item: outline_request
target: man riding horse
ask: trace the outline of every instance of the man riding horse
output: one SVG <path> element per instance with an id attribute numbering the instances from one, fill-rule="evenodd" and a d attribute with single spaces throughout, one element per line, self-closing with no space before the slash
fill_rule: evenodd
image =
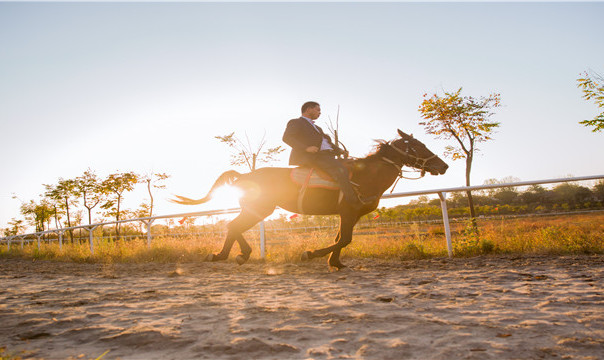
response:
<path id="1" fill-rule="evenodd" d="M 351 242 L 354 226 L 363 215 L 372 211 L 377 207 L 381 196 L 400 176 L 403 166 L 415 168 L 423 174 L 427 172 L 436 175 L 445 173 L 449 166 L 418 140 L 400 130 L 396 131 L 400 137 L 391 141 L 381 141 L 374 152 L 365 157 L 352 160 L 352 180 L 358 187 L 358 193 L 373 199 L 367 203 L 362 202 L 348 180 L 348 172 L 342 162 L 334 157 L 342 152 L 320 128 L 312 122 L 320 116 L 320 105 L 310 101 L 303 106 L 301 118 L 291 120 L 288 124 L 283 137 L 284 141 L 292 147 L 290 164 L 309 166 L 318 168 L 329 174 L 339 183 L 344 199 L 340 199 L 340 190 L 333 186 L 323 187 L 301 183 L 293 176 L 297 172 L 308 173 L 307 169 L 277 168 L 262 168 L 243 174 L 233 170 L 227 171 L 220 175 L 206 196 L 200 199 L 193 199 L 176 195 L 175 203 L 190 205 L 197 205 L 209 201 L 216 189 L 226 184 L 230 184 L 241 189 L 244 195 L 240 199 L 241 213 L 227 225 L 227 234 L 222 248 L 218 253 L 208 254 L 207 261 L 222 261 L 228 259 L 232 246 L 237 242 L 241 251 L 236 257 L 237 263 L 241 265 L 250 258 L 252 247 L 244 238 L 243 233 L 268 216 L 278 207 L 288 211 L 311 215 L 322 215 L 337 214 L 340 218 L 339 230 L 332 245 L 311 251 L 304 251 L 301 255 L 302 261 L 329 255 L 328 266 L 340 269 L 346 266 L 340 261 L 340 251 Z"/>

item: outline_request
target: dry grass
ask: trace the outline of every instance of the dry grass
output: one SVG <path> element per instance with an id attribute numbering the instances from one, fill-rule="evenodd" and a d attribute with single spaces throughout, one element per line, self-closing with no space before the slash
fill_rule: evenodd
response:
<path id="1" fill-rule="evenodd" d="M 94 239 L 94 254 L 90 253 L 89 243 L 64 243 L 61 250 L 56 242 L 50 244 L 42 242 L 39 251 L 36 242 L 25 245 L 22 249 L 18 242 L 12 245 L 9 253 L 5 244 L 0 250 L 0 256 L 11 256 L 38 259 L 62 261 L 101 263 L 112 263 L 116 262 L 125 263 L 160 262 L 187 262 L 202 261 L 210 252 L 222 246 L 222 239 L 198 237 L 176 238 L 161 237 L 154 239 L 150 248 L 147 247 L 146 239 L 141 238 L 127 241 L 118 240 Z"/>
<path id="2" fill-rule="evenodd" d="M 472 256 L 486 254 L 604 254 L 604 214 L 584 214 L 578 215 L 527 219 L 487 220 L 479 221 L 479 234 L 469 231 L 464 223 L 452 224 L 454 256 Z M 62 249 L 55 243 L 50 244 L 42 243 L 39 251 L 36 242 L 22 247 L 14 242 L 9 253 L 5 244 L 0 246 L 0 256 L 66 261 L 103 263 L 122 262 L 192 262 L 203 261 L 208 254 L 220 250 L 224 239 L 216 236 L 179 238 L 154 238 L 151 247 L 147 248 L 146 239 L 138 239 L 130 241 L 95 240 L 95 253 L 91 256 L 88 244 L 64 244 Z M 357 229 L 353 241 L 342 253 L 343 257 L 394 259 L 415 259 L 447 256 L 446 242 L 442 225 L 413 224 L 405 227 Z M 328 246 L 333 242 L 335 230 L 318 231 L 306 233 L 287 233 L 267 231 L 266 261 L 280 263 L 298 262 L 301 252 Z M 251 261 L 261 261 L 258 232 L 250 232 L 245 236 L 254 248 Z M 239 251 L 235 244 L 231 257 Z"/>

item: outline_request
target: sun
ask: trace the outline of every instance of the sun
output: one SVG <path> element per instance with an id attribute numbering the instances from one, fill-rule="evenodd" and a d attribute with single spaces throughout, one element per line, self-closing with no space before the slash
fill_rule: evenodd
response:
<path id="1" fill-rule="evenodd" d="M 235 208 L 239 207 L 239 200 L 243 194 L 242 190 L 240 188 L 228 185 L 226 185 L 216 189 L 212 197 L 211 204 L 215 207 L 221 209 L 231 208 Z"/>

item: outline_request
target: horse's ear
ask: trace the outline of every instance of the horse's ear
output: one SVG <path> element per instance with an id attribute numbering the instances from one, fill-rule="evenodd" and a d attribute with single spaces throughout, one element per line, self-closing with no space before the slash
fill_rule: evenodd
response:
<path id="1" fill-rule="evenodd" d="M 408 136 L 406 134 L 399 129 L 397 129 L 398 134 L 402 137 Z"/>

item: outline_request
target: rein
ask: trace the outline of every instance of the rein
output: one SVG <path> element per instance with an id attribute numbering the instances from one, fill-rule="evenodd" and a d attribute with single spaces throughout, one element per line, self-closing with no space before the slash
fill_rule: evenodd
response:
<path id="1" fill-rule="evenodd" d="M 412 180 L 416 180 L 420 179 L 424 177 L 426 172 L 425 167 L 426 163 L 437 156 L 434 154 L 427 158 L 421 158 L 415 155 L 409 153 L 409 148 L 408 146 L 405 152 L 388 142 L 383 143 L 398 152 L 402 155 L 408 158 L 413 158 L 414 163 L 408 166 L 421 169 L 422 170 L 406 171 L 409 172 L 419 172 L 421 173 L 419 177 L 412 178 L 404 176 L 403 172 L 406 172 L 403 168 L 406 164 L 399 165 L 394 161 L 386 157 L 382 156 L 381 160 L 393 166 L 397 169 L 398 174 L 397 178 L 394 183 L 392 189 L 389 193 L 392 193 L 398 182 L 402 178 Z"/>

